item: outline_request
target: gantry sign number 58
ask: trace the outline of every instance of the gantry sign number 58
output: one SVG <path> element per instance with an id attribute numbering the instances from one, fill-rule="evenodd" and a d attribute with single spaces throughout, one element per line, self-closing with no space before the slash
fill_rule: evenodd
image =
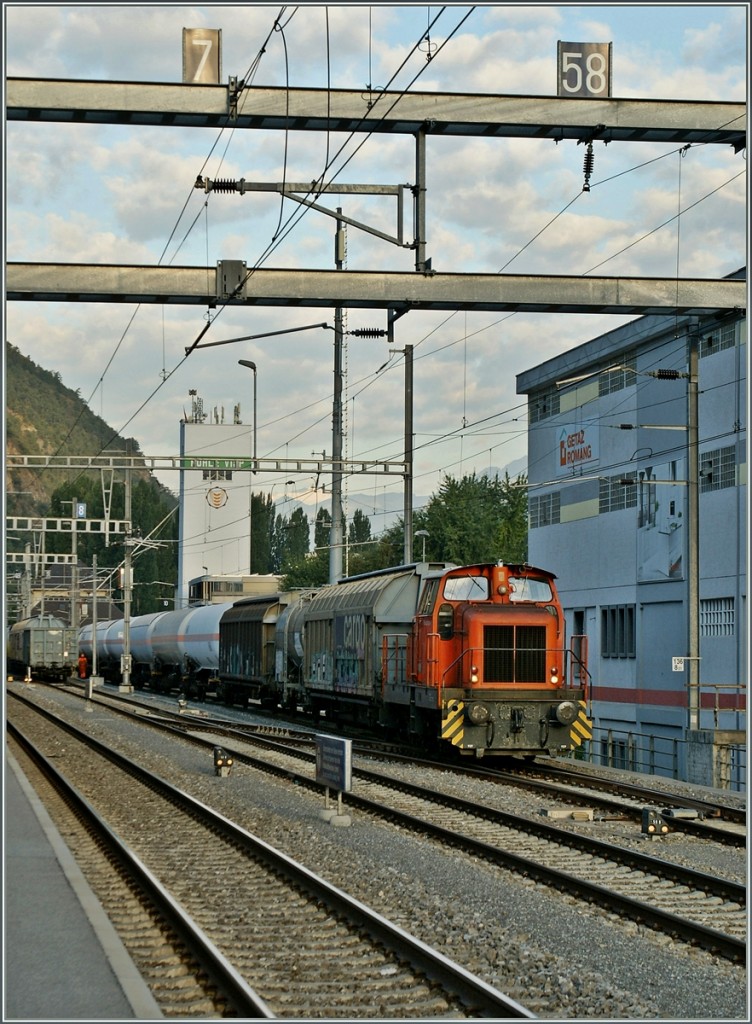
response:
<path id="1" fill-rule="evenodd" d="M 611 97 L 611 68 L 612 43 L 579 43 L 558 41 L 557 82 L 557 96 L 562 97 L 601 98 Z"/>

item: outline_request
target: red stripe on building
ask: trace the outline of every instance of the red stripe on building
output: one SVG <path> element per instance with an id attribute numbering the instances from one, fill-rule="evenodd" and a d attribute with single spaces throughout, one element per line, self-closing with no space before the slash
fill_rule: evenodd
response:
<path id="1" fill-rule="evenodd" d="M 624 704 L 650 705 L 687 708 L 687 692 L 683 690 L 636 689 L 604 686 L 593 686 L 590 691 L 591 700 Z M 713 691 L 700 693 L 700 705 L 702 709 L 714 709 L 745 712 L 746 708 L 746 693 L 722 693 L 717 696 Z"/>

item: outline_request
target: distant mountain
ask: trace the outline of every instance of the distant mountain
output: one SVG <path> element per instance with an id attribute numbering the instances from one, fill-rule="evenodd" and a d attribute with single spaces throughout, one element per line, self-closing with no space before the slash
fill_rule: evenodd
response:
<path id="1" fill-rule="evenodd" d="M 347 520 L 351 520 L 355 511 L 359 510 L 370 519 L 373 537 L 394 526 L 399 519 L 404 518 L 404 499 L 402 487 L 386 493 L 349 492 L 343 500 Z M 278 498 L 276 502 L 278 513 L 289 516 L 296 507 L 301 507 L 313 524 L 319 508 L 324 507 L 331 513 L 331 499 L 328 493 L 318 495 L 311 493 L 302 499 L 290 498 Z M 525 456 L 502 467 L 493 466 L 483 470 L 478 476 L 499 477 L 502 481 L 506 472 L 512 480 L 527 471 L 527 457 Z M 421 509 L 427 505 L 432 495 L 421 495 L 413 494 L 413 510 Z"/>
<path id="2" fill-rule="evenodd" d="M 92 412 L 79 393 L 65 386 L 59 374 L 40 367 L 11 344 L 5 343 L 5 376 L 6 406 L 5 413 L 6 453 L 21 455 L 97 455 L 105 448 L 142 454 L 136 439 L 120 437 L 103 419 Z M 66 470 L 6 469 L 6 511 L 8 515 L 44 515 L 48 512 L 50 499 L 55 489 L 71 477 Z M 146 470 L 134 475 L 147 480 L 152 475 Z M 164 493 L 167 500 L 169 493 L 165 487 Z M 170 496 L 170 503 L 174 505 L 174 497 Z M 162 486 L 154 479 L 155 486 Z"/>

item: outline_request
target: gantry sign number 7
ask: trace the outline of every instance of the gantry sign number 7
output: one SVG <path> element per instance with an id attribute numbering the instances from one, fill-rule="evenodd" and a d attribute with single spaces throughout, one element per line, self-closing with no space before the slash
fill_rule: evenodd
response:
<path id="1" fill-rule="evenodd" d="M 194 84 L 219 84 L 221 75 L 221 30 L 201 29 L 193 29 L 183 28 L 183 83 Z"/>

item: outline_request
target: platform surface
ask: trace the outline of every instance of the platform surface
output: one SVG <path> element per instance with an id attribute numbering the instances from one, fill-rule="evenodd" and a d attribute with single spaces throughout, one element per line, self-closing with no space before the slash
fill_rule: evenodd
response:
<path id="1" fill-rule="evenodd" d="M 64 841 L 13 755 L 6 751 L 3 812 L 4 840 L 3 986 L 4 1020 L 159 1020 L 163 1017 L 152 995 Z"/>

